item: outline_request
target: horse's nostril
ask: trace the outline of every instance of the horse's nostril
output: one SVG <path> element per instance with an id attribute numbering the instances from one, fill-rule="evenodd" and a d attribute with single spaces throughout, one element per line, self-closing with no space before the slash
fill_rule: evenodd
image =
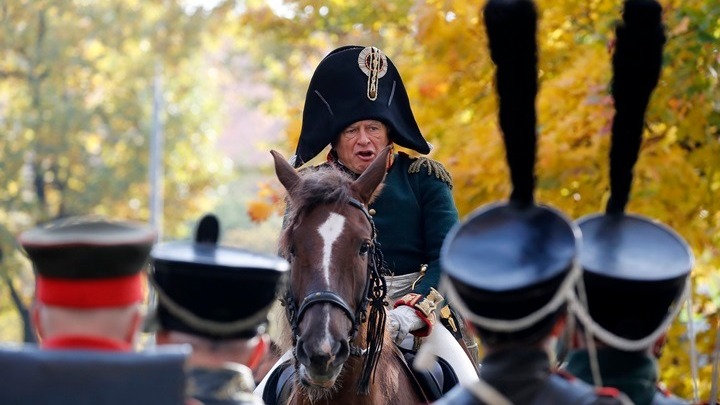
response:
<path id="1" fill-rule="evenodd" d="M 304 342 L 301 340 L 299 338 L 296 344 L 296 351 L 295 355 L 296 355 L 298 361 L 303 364 L 309 364 L 309 359 L 305 346 Z"/>
<path id="2" fill-rule="evenodd" d="M 347 340 L 342 340 L 337 342 L 333 348 L 334 355 L 332 359 L 332 367 L 338 367 L 342 365 L 346 361 L 349 356 L 349 344 Z"/>
<path id="3" fill-rule="evenodd" d="M 341 363 L 345 361 L 349 355 L 349 345 L 348 341 L 344 340 L 341 340 L 336 350 L 335 351 L 335 360 L 337 363 Z"/>

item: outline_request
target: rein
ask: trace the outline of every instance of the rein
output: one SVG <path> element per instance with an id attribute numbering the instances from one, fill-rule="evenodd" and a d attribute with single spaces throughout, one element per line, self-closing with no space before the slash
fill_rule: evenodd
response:
<path id="1" fill-rule="evenodd" d="M 291 327 L 292 332 L 293 354 L 295 358 L 296 376 L 299 365 L 296 355 L 296 351 L 299 325 L 306 311 L 315 304 L 329 304 L 341 309 L 351 322 L 352 326 L 347 338 L 352 356 L 365 357 L 361 374 L 356 390 L 360 394 L 368 394 L 370 379 L 374 375 L 384 341 L 385 323 L 385 299 L 387 295 L 387 283 L 381 271 L 384 261 L 376 239 L 376 230 L 374 222 L 366 207 L 358 199 L 350 198 L 347 202 L 352 206 L 361 210 L 370 224 L 372 237 L 370 249 L 368 251 L 368 264 L 366 281 L 361 301 L 353 312 L 349 304 L 335 292 L 327 290 L 311 293 L 304 297 L 298 307 L 291 288 L 287 289 L 283 302 L 286 309 L 286 315 Z M 352 342 L 357 334 L 360 324 L 368 322 L 368 330 L 366 338 L 366 349 L 359 348 Z M 367 311 L 368 303 L 370 307 L 369 315 Z"/>

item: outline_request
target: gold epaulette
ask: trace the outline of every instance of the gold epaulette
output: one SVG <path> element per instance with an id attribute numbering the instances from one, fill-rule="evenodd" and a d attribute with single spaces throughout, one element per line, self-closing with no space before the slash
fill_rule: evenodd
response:
<path id="1" fill-rule="evenodd" d="M 453 187 L 452 178 L 450 174 L 447 170 L 441 163 L 431 159 L 424 157 L 418 157 L 409 165 L 408 173 L 419 173 L 424 165 L 427 167 L 427 174 L 432 175 L 444 182 L 451 188 Z"/>

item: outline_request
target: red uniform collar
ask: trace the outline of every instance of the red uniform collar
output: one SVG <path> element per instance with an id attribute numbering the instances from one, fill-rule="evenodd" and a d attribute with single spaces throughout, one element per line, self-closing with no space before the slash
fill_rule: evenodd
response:
<path id="1" fill-rule="evenodd" d="M 40 347 L 43 349 L 56 350 L 71 349 L 90 350 L 113 351 L 123 351 L 127 352 L 132 351 L 132 346 L 127 343 L 103 337 L 90 336 L 66 335 L 46 339 L 41 342 Z"/>

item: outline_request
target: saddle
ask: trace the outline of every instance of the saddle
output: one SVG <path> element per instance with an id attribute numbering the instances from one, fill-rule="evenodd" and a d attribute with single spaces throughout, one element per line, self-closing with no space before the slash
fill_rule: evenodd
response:
<path id="1" fill-rule="evenodd" d="M 424 394 L 428 401 L 432 402 L 437 400 L 457 385 L 459 381 L 456 374 L 447 361 L 437 356 L 431 371 L 419 370 L 411 366 L 414 362 L 416 351 L 405 349 L 398 346 L 402 355 L 406 365 L 405 369 L 417 381 L 419 388 L 419 393 Z"/>
<path id="2" fill-rule="evenodd" d="M 458 382 L 457 376 L 448 362 L 438 357 L 431 371 L 417 370 L 410 366 L 414 360 L 416 352 L 398 347 L 401 358 L 405 364 L 404 368 L 407 374 L 414 383 L 418 395 L 425 398 L 428 403 L 435 401 L 451 390 Z M 295 369 L 291 359 L 276 368 L 268 378 L 265 388 L 262 394 L 262 398 L 266 405 L 277 405 L 286 404 L 291 392 L 293 383 L 295 379 Z"/>

